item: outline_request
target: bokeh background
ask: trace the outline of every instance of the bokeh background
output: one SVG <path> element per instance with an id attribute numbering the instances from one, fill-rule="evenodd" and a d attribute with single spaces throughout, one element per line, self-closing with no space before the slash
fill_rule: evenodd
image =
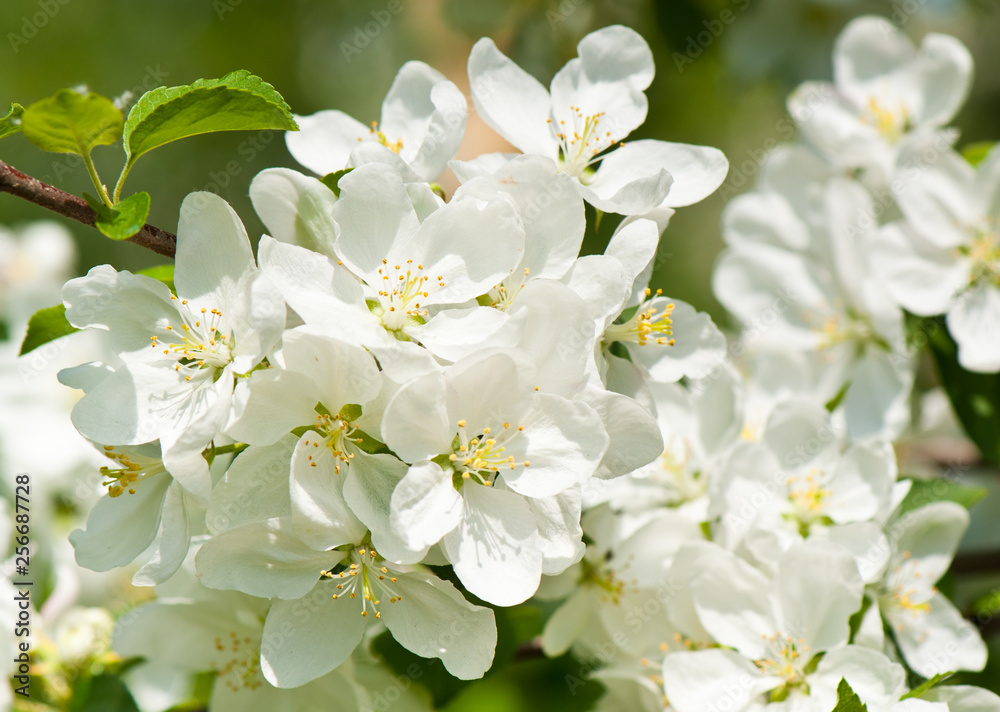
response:
<path id="1" fill-rule="evenodd" d="M 379 117 L 381 102 L 398 68 L 410 59 L 423 59 L 467 91 L 466 60 L 473 42 L 484 35 L 545 84 L 574 53 L 576 44 L 586 33 L 608 24 L 623 23 L 642 33 L 654 51 L 658 74 L 648 91 L 650 116 L 634 136 L 716 146 L 728 155 L 732 169 L 720 191 L 702 203 L 677 212 L 662 241 L 652 285 L 709 313 L 722 325 L 727 318 L 710 292 L 711 269 L 722 246 L 720 217 L 727 200 L 753 186 L 765 150 L 793 138 L 784 98 L 801 80 L 830 78 L 833 39 L 850 19 L 870 12 L 890 17 L 916 40 L 931 30 L 956 35 L 970 48 L 977 64 L 971 97 L 956 121 L 963 144 L 1000 139 L 1000 2 L 993 0 L 436 0 L 0 0 L 0 110 L 13 101 L 26 105 L 66 87 L 82 85 L 110 97 L 222 75 L 235 69 L 247 69 L 275 85 L 298 115 L 336 107 L 366 122 Z M 212 190 L 232 202 L 254 240 L 265 230 L 248 201 L 248 188 L 256 172 L 271 166 L 298 167 L 279 133 L 267 131 L 197 137 L 165 146 L 136 164 L 126 192 L 149 191 L 153 201 L 149 222 L 174 232 L 181 200 L 192 190 Z M 573 700 L 566 700 L 566 680 L 587 671 L 577 662 L 525 661 L 494 674 L 452 699 L 448 709 L 493 712 L 523 709 L 585 709 L 597 693 L 595 685 L 582 686 Z M 27 173 L 76 194 L 92 190 L 83 162 L 71 156 L 42 153 L 19 135 L 0 142 L 0 158 Z M 164 262 L 162 258 L 129 243 L 114 243 L 90 228 L 63 220 L 77 244 L 73 274 L 105 262 L 131 271 Z M 469 123 L 459 159 L 505 148 L 504 143 L 476 117 L 471 105 Z M 0 194 L 0 230 L 51 216 L 40 207 Z M 38 389 L 21 373 L 0 383 L 0 421 L 9 435 L 19 419 L 14 389 Z M 541 625 L 541 616 L 527 609 L 497 618 L 515 639 L 526 639 Z M 93 157 L 105 182 L 113 183 L 124 158 L 119 147 L 98 147 Z M 588 234 L 584 251 L 600 252 L 616 221 L 608 216 L 597 233 Z M 456 692 L 446 675 L 430 672 L 424 682 L 443 700 Z M 25 276 L 0 260 L 0 311 L 10 282 Z M 996 653 L 989 669 L 976 683 L 1000 685 Z M 498 650 L 498 660 L 519 655 L 516 649 Z M 453 176 L 442 181 L 449 194 L 455 187 Z"/>

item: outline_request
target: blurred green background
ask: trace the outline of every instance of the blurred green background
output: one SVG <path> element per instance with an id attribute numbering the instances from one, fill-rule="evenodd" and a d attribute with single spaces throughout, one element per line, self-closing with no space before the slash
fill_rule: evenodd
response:
<path id="1" fill-rule="evenodd" d="M 996 72 L 1000 4 L 992 0 L 715 0 L 404 0 L 399 14 L 388 13 L 389 0 L 169 0 L 4 0 L 0 5 L 0 104 L 33 102 L 63 87 L 83 84 L 110 97 L 162 84 L 177 85 L 244 67 L 275 85 L 299 115 L 336 107 L 365 122 L 378 118 L 380 103 L 400 65 L 411 58 L 425 60 L 466 89 L 465 62 L 473 41 L 486 35 L 545 84 L 574 52 L 576 43 L 587 31 L 618 22 L 637 29 L 653 48 L 659 71 L 649 91 L 650 109 L 646 124 L 634 136 L 718 146 L 731 158 L 731 176 L 715 196 L 676 215 L 663 241 L 654 285 L 724 318 L 709 289 L 711 266 L 721 246 L 719 216 L 727 198 L 752 186 L 762 149 L 789 138 L 783 98 L 800 80 L 829 78 L 832 39 L 850 18 L 873 11 L 893 18 L 916 38 L 931 30 L 956 34 L 972 49 L 978 69 L 972 97 L 958 120 L 963 143 L 1000 137 L 1000 76 Z M 278 133 L 210 135 L 172 144 L 141 161 L 129 180 L 129 191 L 146 190 L 154 197 L 150 223 L 173 231 L 183 195 L 210 188 L 232 202 L 254 239 L 264 230 L 247 199 L 248 185 L 258 171 L 269 166 L 296 166 Z M 0 158 L 30 174 L 77 194 L 90 186 L 84 166 L 71 156 L 42 153 L 19 135 L 0 144 Z M 110 242 L 94 231 L 72 223 L 81 250 L 80 272 L 105 261 L 130 270 L 158 263 L 158 257 L 135 246 Z M 461 157 L 501 148 L 502 143 L 473 116 Z M 12 223 L 45 217 L 45 210 L 0 194 L 0 223 Z M 114 182 L 122 160 L 119 147 L 100 147 L 93 153 L 104 182 Z M 601 236 L 588 236 L 587 251 L 601 250 Z"/>

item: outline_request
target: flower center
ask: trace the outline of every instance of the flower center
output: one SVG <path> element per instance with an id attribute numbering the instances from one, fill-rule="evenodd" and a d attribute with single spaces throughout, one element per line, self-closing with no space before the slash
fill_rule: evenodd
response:
<path id="1" fill-rule="evenodd" d="M 973 235 L 971 243 L 959 249 L 960 253 L 965 255 L 972 263 L 970 274 L 970 285 L 983 281 L 989 281 L 1000 286 L 1000 235 L 997 230 L 996 219 L 991 216 L 984 216 L 979 224 L 971 228 Z"/>
<path id="2" fill-rule="evenodd" d="M 855 342 L 859 344 L 874 343 L 888 350 L 888 346 L 876 333 L 868 318 L 845 305 L 841 298 L 834 298 L 822 314 L 807 310 L 803 311 L 802 317 L 820 337 L 819 350 L 829 349 L 839 344 L 850 342 Z"/>
<path id="3" fill-rule="evenodd" d="M 379 144 L 384 146 L 398 155 L 403 147 L 403 142 L 401 138 L 391 142 L 382 131 L 378 129 L 379 121 L 372 121 L 371 124 L 370 134 L 377 140 Z M 359 137 L 358 141 L 364 141 L 363 137 Z"/>
<path id="4" fill-rule="evenodd" d="M 792 476 L 788 478 L 788 496 L 793 508 L 793 515 L 801 525 L 807 527 L 825 516 L 825 501 L 831 496 L 831 491 L 821 486 L 817 481 L 823 473 L 814 469 L 807 474 L 800 476 Z"/>
<path id="5" fill-rule="evenodd" d="M 671 437 L 659 459 L 660 468 L 654 474 L 656 481 L 670 489 L 666 503 L 670 506 L 677 506 L 697 499 L 707 493 L 707 483 L 701 472 L 689 467 L 691 456 L 691 448 L 688 440 L 682 440 L 680 448 L 674 446 L 674 436 Z"/>
<path id="6" fill-rule="evenodd" d="M 910 614 L 911 619 L 915 620 L 928 614 L 931 610 L 930 600 L 936 591 L 929 577 L 920 570 L 920 564 L 911 558 L 910 552 L 904 551 L 902 555 L 904 561 L 889 572 L 880 599 L 884 604 L 898 608 Z M 898 629 L 902 631 L 904 626 L 900 624 Z"/>
<path id="7" fill-rule="evenodd" d="M 515 298 L 523 288 L 530 273 L 530 268 L 524 268 L 523 273 L 514 273 L 505 279 L 498 285 L 491 289 L 484 297 L 479 300 L 482 305 L 489 306 L 504 311 L 512 304 Z"/>
<path id="8" fill-rule="evenodd" d="M 894 111 L 879 102 L 873 95 L 869 99 L 867 107 L 861 113 L 861 120 L 865 123 L 872 126 L 887 139 L 890 144 L 894 144 L 911 128 L 907 110 L 902 101 L 898 101 L 898 108 Z"/>
<path id="9" fill-rule="evenodd" d="M 148 478 L 166 472 L 161 460 L 138 455 L 133 452 L 116 451 L 115 446 L 105 445 L 104 450 L 106 456 L 120 464 L 121 468 L 113 468 L 104 466 L 99 469 L 101 476 L 108 479 L 101 484 L 108 487 L 108 493 L 110 497 L 118 497 L 124 493 L 135 494 L 135 486 L 140 482 Z"/>
<path id="10" fill-rule="evenodd" d="M 345 596 L 349 599 L 361 598 L 361 617 L 367 617 L 370 609 L 376 618 L 382 618 L 379 608 L 382 604 L 382 599 L 387 593 L 389 603 L 394 604 L 402 601 L 402 595 L 398 593 L 393 585 L 397 582 L 397 577 L 392 574 L 374 549 L 361 547 L 352 550 L 346 562 L 341 566 L 339 571 L 321 571 L 321 577 L 335 582 L 337 592 L 332 595 L 333 600 L 339 600 Z"/>
<path id="11" fill-rule="evenodd" d="M 244 689 L 253 691 L 259 688 L 263 683 L 260 671 L 260 650 L 259 645 L 255 645 L 250 637 L 241 637 L 234 631 L 229 634 L 228 638 L 220 636 L 215 638 L 214 645 L 217 652 L 222 653 L 229 653 L 233 656 L 224 661 L 221 666 L 213 660 L 209 666 L 217 671 L 218 679 L 234 693 Z"/>
<path id="12" fill-rule="evenodd" d="M 434 278 L 424 273 L 424 268 L 422 264 L 413 265 L 413 260 L 409 259 L 403 264 L 395 264 L 390 266 L 387 260 L 383 258 L 382 265 L 378 270 L 380 284 L 376 285 L 379 303 L 372 305 L 372 311 L 381 318 L 384 327 L 390 331 L 399 331 L 410 318 L 422 323 L 423 318 L 428 317 L 428 310 L 420 308 L 420 300 L 429 296 L 428 287 L 433 287 L 432 280 L 436 280 L 436 288 L 443 288 L 445 284 L 443 274 Z"/>
<path id="13" fill-rule="evenodd" d="M 780 677 L 785 681 L 781 690 L 787 695 L 788 690 L 805 684 L 805 676 L 803 669 L 809 658 L 810 646 L 804 644 L 804 640 L 778 634 L 770 637 L 763 636 L 767 643 L 763 658 L 753 661 L 759 670 L 766 675 Z"/>
<path id="14" fill-rule="evenodd" d="M 321 444 L 329 450 L 334 458 L 334 474 L 339 474 L 343 465 L 349 465 L 355 454 L 346 451 L 346 443 L 359 441 L 352 437 L 357 430 L 350 422 L 339 414 L 331 414 L 321 405 L 317 405 L 317 411 L 316 422 L 312 427 L 318 437 L 307 438 L 302 442 L 306 446 L 311 445 L 315 448 L 319 448 Z M 317 463 L 311 454 L 307 456 L 311 467 L 317 467 Z"/>
<path id="15" fill-rule="evenodd" d="M 600 592 L 602 602 L 609 602 L 618 605 L 626 589 L 626 582 L 618 576 L 618 572 L 609 567 L 596 564 L 585 557 L 581 561 L 582 570 L 580 584 L 594 586 Z M 626 562 L 624 568 L 628 568 L 630 562 Z"/>
<path id="16" fill-rule="evenodd" d="M 591 164 L 599 160 L 599 155 L 615 143 L 610 130 L 602 122 L 603 112 L 591 115 L 584 115 L 579 107 L 570 106 L 571 114 L 570 125 L 561 119 L 558 126 L 553 126 L 560 150 L 560 168 L 566 173 L 584 182 L 589 178 L 586 170 Z M 552 119 L 547 119 L 548 123 L 552 124 Z"/>
<path id="17" fill-rule="evenodd" d="M 490 427 L 484 427 L 482 432 L 470 438 L 466 420 L 461 418 L 457 423 L 458 430 L 453 443 L 453 452 L 447 456 L 455 475 L 456 489 L 460 489 L 463 483 L 470 481 L 487 486 L 492 486 L 497 476 L 504 470 L 514 470 L 517 466 L 530 467 L 529 459 L 517 463 L 515 456 L 506 454 L 506 446 L 524 430 L 523 426 L 504 422 L 502 426 L 495 431 Z"/>
<path id="18" fill-rule="evenodd" d="M 662 299 L 662 290 L 656 290 L 655 297 L 651 298 L 652 292 L 648 287 L 645 291 L 646 298 L 638 307 L 636 313 L 626 322 L 619 324 L 612 324 L 605 331 L 603 340 L 607 343 L 618 341 L 636 343 L 640 346 L 651 345 L 672 346 L 676 343 L 672 336 L 672 315 L 675 305 Z"/>
<path id="19" fill-rule="evenodd" d="M 163 355 L 176 361 L 175 370 L 180 372 L 183 367 L 187 373 L 185 380 L 190 381 L 193 375 L 206 368 L 213 373 L 229 364 L 232 360 L 232 346 L 231 333 L 226 333 L 222 324 L 222 312 L 214 307 L 210 310 L 203 308 L 194 313 L 189 306 L 187 300 L 180 300 L 172 294 L 171 299 L 175 302 L 181 322 L 178 329 L 172 324 L 167 324 L 164 328 L 168 334 L 163 343 L 158 335 L 151 336 L 151 348 L 162 350 Z"/>

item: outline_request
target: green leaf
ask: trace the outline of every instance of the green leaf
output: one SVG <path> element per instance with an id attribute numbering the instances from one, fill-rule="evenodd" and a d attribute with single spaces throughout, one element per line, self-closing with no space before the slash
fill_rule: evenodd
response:
<path id="1" fill-rule="evenodd" d="M 341 420 L 350 422 L 356 420 L 362 416 L 362 407 L 357 404 L 347 404 L 343 406 L 338 414 Z"/>
<path id="2" fill-rule="evenodd" d="M 962 148 L 961 155 L 973 166 L 978 166 L 988 154 L 996 144 L 996 142 L 986 141 L 969 144 Z"/>
<path id="3" fill-rule="evenodd" d="M 845 679 L 842 678 L 837 688 L 838 698 L 838 703 L 832 712 L 867 712 L 867 707 L 863 704 L 858 696 L 852 689 Z"/>
<path id="4" fill-rule="evenodd" d="M 833 413 L 842 403 L 846 396 L 847 392 L 850 387 L 852 382 L 848 379 L 842 386 L 834 396 L 830 400 L 825 403 L 825 408 L 829 413 Z"/>
<path id="5" fill-rule="evenodd" d="M 150 196 L 144 192 L 135 194 L 120 202 L 113 209 L 84 193 L 84 197 L 97 214 L 95 225 L 105 236 L 117 241 L 124 240 L 136 234 L 145 224 L 150 208 Z"/>
<path id="6" fill-rule="evenodd" d="M 954 675 L 954 672 L 947 672 L 938 674 L 922 683 L 917 687 L 901 696 L 900 700 L 919 697 L 945 679 Z"/>
<path id="7" fill-rule="evenodd" d="M 80 331 L 68 322 L 65 316 L 65 306 L 60 304 L 55 306 L 39 310 L 29 320 L 26 335 L 22 343 L 19 355 L 24 355 L 43 345 L 56 339 Z"/>
<path id="8" fill-rule="evenodd" d="M 20 104 L 12 103 L 9 111 L 6 116 L 0 118 L 0 139 L 18 132 L 22 131 L 22 123 L 21 119 L 24 109 Z"/>
<path id="9" fill-rule="evenodd" d="M 102 674 L 89 679 L 88 684 L 82 685 L 75 691 L 72 708 L 73 712 L 140 712 L 128 689 L 119 677 L 106 674 Z"/>
<path id="10" fill-rule="evenodd" d="M 164 144 L 192 136 L 219 131 L 276 129 L 281 130 L 297 130 L 297 126 L 287 104 L 274 87 L 245 70 L 238 70 L 218 79 L 201 79 L 185 86 L 157 88 L 143 95 L 129 112 L 124 129 L 124 141 L 127 157 L 126 172 L 141 155 Z"/>
<path id="11" fill-rule="evenodd" d="M 347 168 L 336 172 L 328 173 L 319 180 L 325 185 L 339 198 L 341 192 L 339 186 L 339 180 L 353 170 L 352 168 Z"/>
<path id="12" fill-rule="evenodd" d="M 987 495 L 987 489 L 965 485 L 941 478 L 935 479 L 912 479 L 913 484 L 899 507 L 897 516 L 902 516 L 909 512 L 934 502 L 945 501 L 955 502 L 969 510 Z"/>
<path id="13" fill-rule="evenodd" d="M 109 99 L 94 93 L 83 94 L 64 88 L 51 97 L 38 101 L 25 108 L 21 117 L 23 133 L 27 139 L 45 151 L 61 153 L 73 153 L 87 158 L 94 146 L 114 144 L 123 134 L 123 116 Z"/>
<path id="14" fill-rule="evenodd" d="M 927 334 L 928 342 L 940 375 L 940 380 L 967 435 L 974 442 L 985 459 L 1000 465 L 1000 374 L 973 373 L 962 368 L 957 359 L 957 346 L 945 327 L 942 317 L 923 320 L 921 329 Z"/>
<path id="15" fill-rule="evenodd" d="M 174 279 L 174 264 L 165 264 L 151 267 L 141 270 L 137 273 L 160 281 L 167 285 L 171 292 L 175 292 Z"/>

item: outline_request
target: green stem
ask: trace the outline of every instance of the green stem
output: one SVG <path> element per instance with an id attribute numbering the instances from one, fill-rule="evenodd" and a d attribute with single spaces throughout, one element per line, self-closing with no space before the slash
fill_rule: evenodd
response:
<path id="1" fill-rule="evenodd" d="M 249 447 L 249 444 L 243 443 L 234 443 L 226 445 L 213 447 L 213 454 L 216 456 L 231 453 L 238 454 Z"/>
<path id="2" fill-rule="evenodd" d="M 127 161 L 123 168 L 115 187 L 114 192 L 114 201 L 116 205 L 119 202 L 122 189 L 125 181 L 130 172 L 132 165 L 132 161 Z"/>
<path id="3" fill-rule="evenodd" d="M 114 208 L 114 206 L 98 174 L 89 152 L 84 152 L 82 156 L 91 178 L 101 200 L 108 207 Z"/>

